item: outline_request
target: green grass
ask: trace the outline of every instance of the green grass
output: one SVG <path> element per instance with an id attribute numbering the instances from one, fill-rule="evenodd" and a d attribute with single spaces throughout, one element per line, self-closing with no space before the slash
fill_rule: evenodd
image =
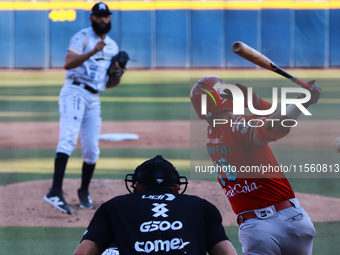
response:
<path id="1" fill-rule="evenodd" d="M 314 239 L 313 248 L 313 254 L 318 255 L 322 255 L 339 254 L 340 245 L 339 241 L 340 229 L 340 222 L 327 222 L 323 223 L 313 223 L 316 230 L 316 235 Z M 241 245 L 238 240 L 238 226 L 226 226 L 225 230 L 228 236 L 232 242 L 238 253 L 238 254 L 242 254 Z"/>
<path id="2" fill-rule="evenodd" d="M 228 83 L 234 84 L 238 82 L 251 87 L 263 98 L 271 100 L 272 87 L 293 87 L 297 86 L 286 79 L 274 75 L 269 72 L 239 71 L 208 70 L 196 71 L 131 71 L 126 73 L 120 85 L 113 89 L 109 89 L 101 94 L 102 102 L 102 112 L 103 120 L 190 120 L 190 102 L 189 97 L 190 85 L 205 75 L 219 75 Z M 64 72 L 0 72 L 0 121 L 57 121 L 59 117 L 58 110 L 58 95 L 64 81 Z M 337 110 L 340 103 L 340 90 L 338 86 L 340 78 L 336 71 L 329 73 L 327 77 L 321 72 L 312 73 L 308 72 L 303 73 L 300 71 L 301 77 L 308 75 L 318 78 L 318 82 L 324 91 L 317 107 L 312 108 L 313 119 L 340 119 L 340 111 Z"/>
<path id="3" fill-rule="evenodd" d="M 216 175 L 209 176 L 209 178 L 199 177 L 191 174 L 189 161 L 190 157 L 190 152 L 189 148 L 160 148 L 138 149 L 128 148 L 126 149 L 101 149 L 101 156 L 94 174 L 94 178 L 111 179 L 123 179 L 127 173 L 132 173 L 137 165 L 134 159 L 140 159 L 141 162 L 155 155 L 160 154 L 174 163 L 180 173 L 192 180 L 201 180 L 216 181 Z M 55 149 L 9 149 L 0 149 L 0 185 L 10 184 L 19 182 L 46 179 L 51 179 L 53 174 L 53 158 L 55 153 Z M 289 175 L 289 180 L 293 188 L 296 192 L 300 192 L 340 198 L 340 183 L 337 178 L 312 178 L 308 175 L 299 176 Z M 304 149 L 298 153 L 292 148 L 273 148 L 275 154 L 280 164 L 288 163 L 299 164 L 300 160 L 304 162 L 317 163 L 323 162 L 336 163 L 339 157 L 333 157 L 333 152 L 325 149 L 319 149 L 313 153 L 314 149 Z M 81 165 L 81 154 L 79 149 L 76 149 L 69 161 L 66 172 L 65 178 L 79 178 Z M 325 150 L 326 154 L 321 152 Z M 123 164 L 121 166 L 116 164 Z"/>
<path id="4" fill-rule="evenodd" d="M 227 83 L 234 84 L 238 82 L 251 87 L 264 98 L 270 100 L 272 87 L 295 87 L 296 85 L 272 72 L 260 70 L 221 70 L 187 70 L 127 71 L 124 76 L 122 82 L 117 88 L 108 90 L 102 93 L 102 116 L 104 121 L 128 120 L 190 120 L 190 102 L 189 98 L 190 84 L 204 76 L 215 75 L 222 77 Z M 12 72 L 0 71 L 0 122 L 25 121 L 58 121 L 59 117 L 58 108 L 58 94 L 64 82 L 64 71 L 18 71 Z M 0 254 L 12 255 L 17 254 L 32 254 L 36 255 L 55 254 L 72 254 L 80 240 L 85 228 L 0 227 Z M 0 148 L 0 185 L 43 179 L 51 179 L 53 174 L 53 161 L 55 149 Z M 126 173 L 132 172 L 136 166 L 133 159 L 147 159 L 157 154 L 161 154 L 170 160 L 175 160 L 180 165 L 178 169 L 182 175 L 190 176 L 190 169 L 186 163 L 190 158 L 190 148 L 148 149 L 130 149 L 102 149 L 100 154 L 103 163 L 99 163 L 93 178 L 102 178 L 123 179 Z M 336 70 L 292 70 L 291 73 L 306 81 L 315 78 L 324 91 L 318 105 L 310 107 L 313 117 L 302 117 L 303 119 L 324 120 L 339 120 L 340 89 L 338 85 L 340 81 L 340 72 Z M 279 162 L 283 164 L 322 163 L 334 164 L 339 162 L 339 155 L 330 149 L 302 148 L 286 148 L 274 147 L 273 151 Z M 340 185 L 337 178 L 297 178 L 289 177 L 292 186 L 295 191 L 340 198 Z M 340 221 L 329 223 L 315 223 L 317 234 L 314 244 L 314 254 L 339 254 Z M 66 171 L 66 178 L 79 178 L 80 174 L 81 160 L 80 150 L 76 150 L 72 155 Z M 226 227 L 226 231 L 236 248 L 241 255 L 241 247 L 237 238 L 238 226 Z M 120 169 L 116 166 L 110 169 L 110 164 L 117 164 L 117 161 L 122 162 L 127 161 L 126 165 Z M 324 208 L 326 218 L 328 208 Z M 23 163 L 18 166 L 13 163 Z"/>
<path id="5" fill-rule="evenodd" d="M 0 243 L 1 251 L 0 254 L 12 255 L 21 254 L 48 255 L 72 254 L 78 245 L 85 228 L 69 228 L 47 227 L 0 227 Z M 323 223 L 314 223 L 316 230 L 316 236 L 314 240 L 313 254 L 320 255 L 338 254 L 340 247 L 338 240 L 340 233 L 340 222 L 327 222 Z M 241 254 L 241 246 L 238 240 L 238 226 L 226 226 L 225 231 L 235 247 L 238 253 Z M 5 251 L 7 253 L 1 253 Z"/>
<path id="6" fill-rule="evenodd" d="M 289 178 L 289 181 L 292 187 L 295 192 L 305 193 L 318 195 L 331 197 L 335 197 L 340 198 L 340 186 L 339 179 L 337 178 L 303 178 L 293 179 L 295 178 Z"/>
<path id="7" fill-rule="evenodd" d="M 68 254 L 73 254 L 73 253 L 78 245 L 86 228 L 68 228 L 46 227 L 0 227 L 0 245 L 1 249 L 0 254 L 12 255 L 19 254 L 46 255 L 45 254 L 53 255 Z"/>
<path id="8" fill-rule="evenodd" d="M 307 148 L 303 146 L 299 147 L 283 147 L 271 146 L 272 150 L 279 164 L 287 168 L 291 167 L 292 171 L 290 173 L 285 173 L 288 178 L 295 179 L 303 178 L 338 179 L 340 176 L 340 167 L 339 154 L 334 151 L 330 144 L 329 148 Z M 318 171 L 311 172 L 313 168 L 313 165 L 318 167 L 321 172 L 316 172 Z M 292 170 L 296 168 L 296 173 Z M 323 166 L 324 172 L 321 171 Z M 313 136 L 318 134 L 310 134 Z M 337 193 L 340 193 L 339 189 Z"/>
<path id="9" fill-rule="evenodd" d="M 101 157 L 98 163 L 94 174 L 94 178 L 113 179 L 123 179 L 127 173 L 133 173 L 138 164 L 146 160 L 159 154 L 173 162 L 182 175 L 190 176 L 189 163 L 189 148 L 160 148 L 138 149 L 129 148 L 127 149 L 101 149 Z M 46 179 L 51 179 L 53 174 L 53 160 L 55 153 L 55 149 L 14 149 L 4 148 L 0 150 L 0 185 L 4 185 L 19 182 Z M 67 178 L 79 178 L 82 162 L 80 149 L 76 149 L 69 160 L 65 176 Z"/>
<path id="10" fill-rule="evenodd" d="M 339 240 L 340 230 L 340 223 L 339 221 L 337 222 L 315 223 L 314 224 L 316 231 L 316 236 L 314 241 L 314 245 L 313 254 L 319 255 L 334 254 L 339 254 L 340 246 Z M 327 210 L 325 207 L 325 215 L 327 215 Z"/>

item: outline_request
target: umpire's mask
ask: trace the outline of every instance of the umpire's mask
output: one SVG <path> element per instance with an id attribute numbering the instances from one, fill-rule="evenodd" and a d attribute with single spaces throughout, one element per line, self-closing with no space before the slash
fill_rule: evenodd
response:
<path id="1" fill-rule="evenodd" d="M 169 192 L 171 192 L 176 184 L 180 185 L 184 184 L 185 186 L 181 194 L 183 194 L 186 190 L 188 182 L 186 176 L 179 176 L 179 173 L 171 163 L 163 158 L 161 155 L 157 155 L 157 156 L 151 159 L 146 161 L 140 165 L 136 168 L 134 174 L 127 174 L 124 180 L 126 187 L 130 193 L 136 192 L 135 182 L 136 184 L 137 180 L 142 186 L 143 190 L 159 190 Z M 128 181 L 132 183 L 130 187 L 134 188 L 132 192 L 128 185 Z M 185 179 L 182 182 L 181 179 Z"/>

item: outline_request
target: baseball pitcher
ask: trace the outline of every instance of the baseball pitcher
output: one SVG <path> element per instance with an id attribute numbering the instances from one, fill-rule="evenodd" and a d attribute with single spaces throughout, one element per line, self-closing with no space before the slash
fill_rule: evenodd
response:
<path id="1" fill-rule="evenodd" d="M 67 162 L 69 157 L 76 147 L 78 136 L 80 135 L 83 162 L 81 184 L 78 190 L 79 204 L 80 208 L 93 208 L 93 203 L 89 195 L 88 189 L 100 151 L 98 145 L 98 139 L 101 128 L 101 105 L 99 93 L 108 88 L 114 87 L 118 85 L 125 70 L 125 66 L 129 58 L 126 52 L 120 51 L 115 41 L 107 35 L 111 28 L 111 12 L 105 3 L 100 2 L 94 5 L 91 12 L 90 19 L 92 26 L 81 30 L 72 37 L 65 60 L 66 78 L 65 83 L 60 92 L 59 101 L 60 123 L 59 141 L 57 147 L 55 159 L 55 166 L 52 187 L 48 193 L 44 196 L 44 200 L 56 208 L 64 213 L 72 214 L 72 211 L 66 202 L 63 196 L 62 185 Z"/>

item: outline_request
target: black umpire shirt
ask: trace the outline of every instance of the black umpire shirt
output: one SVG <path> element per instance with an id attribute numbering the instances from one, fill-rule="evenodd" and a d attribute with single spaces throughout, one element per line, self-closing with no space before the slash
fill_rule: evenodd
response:
<path id="1" fill-rule="evenodd" d="M 214 205 L 207 201 L 195 196 L 169 193 L 151 192 L 139 192 L 131 194 L 118 196 L 106 202 L 99 207 L 90 223 L 88 228 L 84 234 L 83 239 L 91 240 L 107 248 L 111 243 L 115 242 L 121 255 L 144 254 L 173 254 L 204 255 L 212 249 L 214 245 L 223 240 L 228 240 L 222 225 L 222 219 L 220 213 Z"/>

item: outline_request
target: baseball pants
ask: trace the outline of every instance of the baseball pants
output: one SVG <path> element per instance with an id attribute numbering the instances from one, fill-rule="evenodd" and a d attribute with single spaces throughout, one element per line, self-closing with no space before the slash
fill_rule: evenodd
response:
<path id="1" fill-rule="evenodd" d="M 70 155 L 76 147 L 78 135 L 80 135 L 82 150 L 82 156 L 85 163 L 94 164 L 98 161 L 100 151 L 99 149 L 98 138 L 101 128 L 101 106 L 100 99 L 98 94 L 92 94 L 86 90 L 77 86 L 66 84 L 61 90 L 59 100 L 60 124 L 60 129 L 59 140 L 57 148 L 57 152 L 61 152 Z"/>
<path id="2" fill-rule="evenodd" d="M 239 228 L 239 240 L 242 246 L 242 252 L 246 255 L 266 255 L 308 255 L 312 254 L 313 241 L 315 234 L 315 229 L 311 220 L 307 213 L 300 205 L 299 201 L 295 198 L 290 200 L 294 205 L 294 206 L 278 211 L 268 217 L 262 218 L 255 218 L 249 219 L 242 223 Z"/>

